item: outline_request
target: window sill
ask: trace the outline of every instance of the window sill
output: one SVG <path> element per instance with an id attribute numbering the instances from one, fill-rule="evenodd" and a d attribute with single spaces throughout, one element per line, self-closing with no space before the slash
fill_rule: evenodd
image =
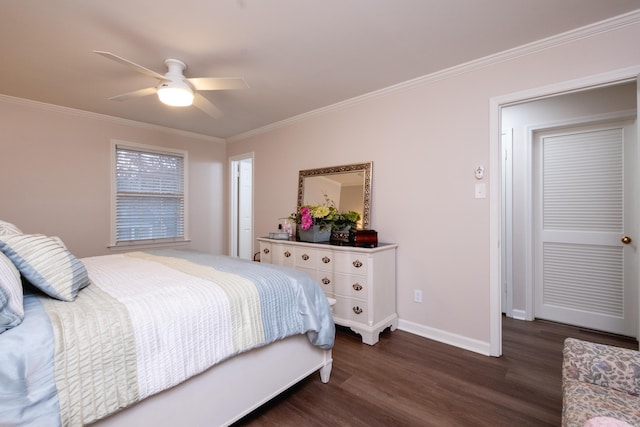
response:
<path id="1" fill-rule="evenodd" d="M 185 240 L 170 242 L 158 242 L 140 243 L 142 242 L 128 243 L 112 244 L 107 246 L 109 250 L 116 252 L 121 251 L 126 251 L 139 250 L 172 247 L 185 246 L 191 243 L 191 240 L 185 238 Z"/>

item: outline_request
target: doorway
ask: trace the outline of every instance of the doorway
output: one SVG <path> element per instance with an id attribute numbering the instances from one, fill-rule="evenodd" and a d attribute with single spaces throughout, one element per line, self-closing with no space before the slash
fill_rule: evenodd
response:
<path id="1" fill-rule="evenodd" d="M 546 125 L 559 127 L 595 119 L 601 121 L 625 118 L 635 119 L 637 107 L 637 88 L 635 83 L 640 67 L 633 67 L 612 72 L 494 98 L 490 100 L 490 116 L 491 132 L 490 153 L 492 164 L 497 165 L 490 169 L 491 190 L 490 223 L 491 244 L 490 249 L 490 304 L 491 308 L 490 339 L 490 354 L 494 356 L 502 355 L 502 311 L 506 308 L 508 316 L 532 321 L 534 314 L 532 298 L 525 298 L 529 294 L 533 295 L 533 279 L 533 266 L 517 262 L 514 256 L 513 264 L 507 268 L 504 264 L 503 248 L 510 243 L 523 245 L 525 252 L 529 252 L 527 259 L 533 259 L 533 213 L 513 217 L 513 240 L 509 242 L 503 240 L 506 217 L 502 188 L 505 184 L 503 177 L 505 166 L 502 161 L 505 154 L 502 148 L 503 130 L 510 128 L 504 114 L 511 107 L 522 106 L 545 100 L 549 102 L 566 100 L 568 95 L 586 96 L 597 90 L 628 84 L 632 86 L 633 104 L 627 109 L 608 108 L 607 112 L 589 112 L 576 108 L 573 119 L 546 119 Z M 532 140 L 529 136 L 539 129 L 544 120 L 530 121 L 525 126 L 513 131 L 513 172 L 532 175 Z M 526 212 L 532 212 L 533 186 L 530 182 L 520 188 L 514 188 L 512 194 L 514 212 L 524 206 Z M 514 304 L 503 304 L 502 295 L 505 271 L 512 271 L 514 283 L 519 274 L 524 274 L 525 280 L 505 294 Z M 518 138 L 525 140 L 530 139 L 524 145 L 526 156 L 516 152 L 516 148 L 522 148 L 522 141 L 518 142 Z M 529 226 L 520 229 L 515 223 L 522 220 L 517 218 L 525 218 Z M 609 98 L 600 98 L 599 106 L 608 107 Z M 540 110 L 549 113 L 557 112 L 557 105 Z M 637 263 L 638 254 L 634 247 L 633 255 Z M 634 304 L 638 307 L 638 298 L 634 297 Z M 638 330 L 638 320 L 634 329 Z M 514 207 L 520 203 L 520 208 Z"/>
<path id="2" fill-rule="evenodd" d="M 253 153 L 237 156 L 230 159 L 230 191 L 231 195 L 230 199 L 230 255 L 249 260 L 253 258 L 253 187 Z"/>

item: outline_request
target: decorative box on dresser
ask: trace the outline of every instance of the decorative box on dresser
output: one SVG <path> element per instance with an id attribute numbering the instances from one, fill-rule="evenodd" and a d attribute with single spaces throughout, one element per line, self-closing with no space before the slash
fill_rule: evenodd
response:
<path id="1" fill-rule="evenodd" d="M 266 238 L 258 238 L 260 246 L 260 261 L 289 267 L 306 272 L 319 282 L 327 296 L 336 300 L 333 310 L 335 323 L 349 328 L 361 335 L 364 343 L 372 345 L 378 342 L 380 332 L 389 327 L 393 330 L 397 329 L 398 318 L 396 310 L 396 244 L 380 244 L 374 248 L 368 248 L 348 246 L 338 246 L 322 243 L 310 243 L 287 240 L 277 240 Z"/>

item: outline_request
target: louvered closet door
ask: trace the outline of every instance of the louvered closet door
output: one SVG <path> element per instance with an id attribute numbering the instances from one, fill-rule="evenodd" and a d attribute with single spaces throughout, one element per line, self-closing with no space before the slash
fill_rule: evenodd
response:
<path id="1" fill-rule="evenodd" d="M 636 160 L 634 123 L 618 123 L 599 126 L 566 129 L 562 131 L 539 133 L 535 139 L 535 183 L 534 187 L 535 239 L 535 317 L 636 337 L 638 304 L 637 245 L 640 239 L 634 229 L 634 191 Z M 631 244 L 622 244 L 623 235 L 632 238 Z"/>

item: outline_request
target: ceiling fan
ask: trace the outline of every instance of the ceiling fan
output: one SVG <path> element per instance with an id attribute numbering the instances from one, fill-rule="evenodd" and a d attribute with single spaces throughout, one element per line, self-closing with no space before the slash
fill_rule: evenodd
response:
<path id="1" fill-rule="evenodd" d="M 111 97 L 110 100 L 125 101 L 134 98 L 157 94 L 161 102 L 173 106 L 186 106 L 193 105 L 215 119 L 223 115 L 222 111 L 197 91 L 241 89 L 248 88 L 247 83 L 241 78 L 217 78 L 213 77 L 191 78 L 186 78 L 183 73 L 186 68 L 186 63 L 176 59 L 166 59 L 164 62 L 168 69 L 167 73 L 163 75 L 109 52 L 93 50 L 93 52 L 107 58 L 128 66 L 141 73 L 161 81 L 157 86 L 142 89 Z"/>

